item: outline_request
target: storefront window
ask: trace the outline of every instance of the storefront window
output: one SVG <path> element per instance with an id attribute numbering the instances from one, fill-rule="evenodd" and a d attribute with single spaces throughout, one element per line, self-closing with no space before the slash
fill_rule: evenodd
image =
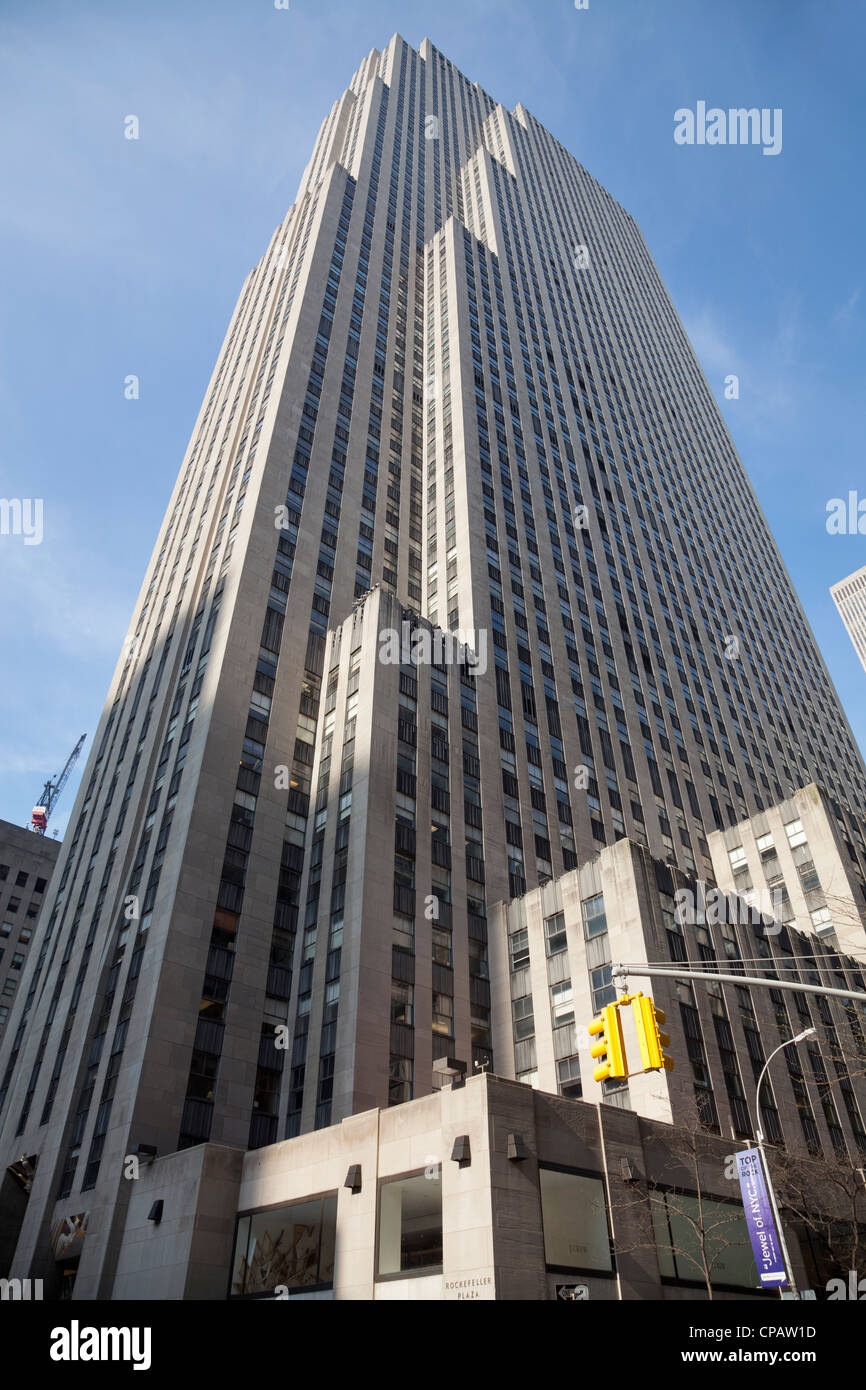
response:
<path id="1" fill-rule="evenodd" d="M 659 1268 L 662 1277 L 705 1283 L 705 1264 L 709 1269 L 711 1284 L 755 1289 L 759 1282 L 744 1215 L 741 1207 L 704 1196 L 699 1203 L 698 1197 L 678 1193 L 656 1191 L 651 1194 L 652 1212 Z"/>
<path id="2" fill-rule="evenodd" d="M 233 1265 L 232 1297 L 262 1295 L 281 1287 L 292 1292 L 333 1284 L 337 1198 L 333 1195 L 244 1215 L 239 1219 Z"/>
<path id="3" fill-rule="evenodd" d="M 437 1165 L 416 1176 L 384 1181 L 380 1188 L 379 1239 L 378 1275 L 389 1275 L 441 1268 L 443 1256 L 442 1243 L 442 1219 L 441 1168 Z"/>
<path id="4" fill-rule="evenodd" d="M 546 1265 L 564 1269 L 596 1270 L 600 1272 L 612 1272 L 612 1261 L 604 1181 L 598 1177 L 541 1167 L 539 1172 Z"/>

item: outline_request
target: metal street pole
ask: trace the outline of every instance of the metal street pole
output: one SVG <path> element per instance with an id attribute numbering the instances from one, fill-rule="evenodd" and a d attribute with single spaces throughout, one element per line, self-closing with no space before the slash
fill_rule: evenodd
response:
<path id="1" fill-rule="evenodd" d="M 652 978 L 695 979 L 734 984 L 782 989 L 831 997 L 852 999 L 866 1003 L 866 993 L 855 990 L 846 990 L 825 986 L 819 986 L 772 977 L 725 973 L 715 970 L 701 970 L 693 968 L 689 961 L 684 961 L 682 965 L 650 966 L 640 962 L 631 964 L 612 964 L 611 969 L 612 979 L 626 981 L 631 976 Z"/>
<path id="2" fill-rule="evenodd" d="M 765 976 L 748 976 L 744 974 L 723 973 L 717 970 L 695 970 L 687 960 L 681 965 L 650 966 L 644 963 L 612 964 L 611 979 L 622 981 L 625 989 L 629 976 L 686 980 L 693 979 L 773 988 L 866 1002 L 866 995 L 861 991 L 845 990 L 824 986 L 817 986 Z M 760 1125 L 760 1089 L 771 1061 L 784 1047 L 801 1042 L 807 1037 L 816 1035 L 816 1028 L 810 1027 L 783 1043 L 770 1054 L 759 1076 L 756 1091 L 756 1142 L 777 1229 L 789 1286 L 795 1298 L 799 1298 L 775 1192 L 763 1143 L 763 1135 Z M 866 1185 L 866 1170 L 861 1170 L 863 1174 Z"/>
<path id="3" fill-rule="evenodd" d="M 760 1113 L 760 1089 L 769 1066 L 774 1057 L 787 1046 L 799 1043 L 817 1032 L 813 1026 L 784 1042 L 769 1055 L 760 1074 L 756 1089 L 756 1141 L 775 1220 L 789 1286 L 795 1298 L 799 1297 L 775 1192 L 764 1147 Z"/>

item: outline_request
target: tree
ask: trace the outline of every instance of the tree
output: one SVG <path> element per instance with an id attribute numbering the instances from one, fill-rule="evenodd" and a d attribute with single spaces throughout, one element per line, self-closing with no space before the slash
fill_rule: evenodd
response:
<path id="1" fill-rule="evenodd" d="M 732 1202 L 730 1186 L 725 1185 L 729 1144 L 707 1131 L 700 1108 L 695 1101 L 683 1119 L 645 1137 L 645 1152 L 650 1158 L 655 1150 L 664 1156 L 658 1167 L 652 1167 L 652 1177 L 642 1177 L 610 1188 L 610 1207 L 614 1230 L 614 1247 L 618 1257 L 647 1249 L 655 1251 L 661 1272 L 674 1271 L 679 1278 L 692 1278 L 703 1284 L 709 1301 L 714 1298 L 713 1280 L 724 1282 L 722 1266 L 730 1262 L 740 1266 L 752 1259 L 748 1230 L 739 1196 Z M 623 1237 L 622 1226 L 636 1228 L 634 1239 Z M 630 1224 L 629 1212 L 637 1219 Z"/>
<path id="2" fill-rule="evenodd" d="M 862 939 L 862 946 L 854 948 L 854 958 L 866 965 L 866 907 L 859 905 L 850 893 L 836 893 L 824 891 L 823 895 L 825 904 L 830 909 L 832 922 L 838 928 L 853 928 L 856 936 L 858 929 Z"/>
<path id="3" fill-rule="evenodd" d="M 846 1275 L 850 1270 L 859 1271 L 861 1258 L 866 1251 L 866 1171 L 845 1151 L 804 1155 L 780 1149 L 774 1151 L 773 1171 L 778 1200 L 808 1236 L 821 1264 L 827 1267 L 817 1272 Z"/>

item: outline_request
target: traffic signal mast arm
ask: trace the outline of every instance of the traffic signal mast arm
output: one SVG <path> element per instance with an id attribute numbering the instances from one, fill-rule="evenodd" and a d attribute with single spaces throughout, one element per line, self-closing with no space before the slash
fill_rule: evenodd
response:
<path id="1" fill-rule="evenodd" d="M 674 1068 L 673 1060 L 664 1053 L 670 1045 L 670 1038 L 659 1030 L 666 1015 L 640 990 L 632 994 L 624 993 L 615 1002 L 604 1007 L 588 1028 L 588 1032 L 599 1039 L 590 1049 L 590 1055 L 599 1062 L 592 1075 L 599 1082 L 633 1075 L 628 1066 L 619 1009 L 631 1003 L 641 1057 L 641 1072 Z M 639 963 L 611 965 L 611 980 L 625 981 L 630 977 L 689 979 L 786 989 L 800 992 L 855 1000 L 866 1003 L 866 993 L 779 979 L 668 966 L 654 966 Z"/>
<path id="2" fill-rule="evenodd" d="M 687 968 L 657 967 L 639 963 L 612 965 L 611 976 L 613 980 L 631 977 L 657 977 L 677 979 L 696 979 L 743 985 L 752 985 L 793 990 L 797 992 L 852 999 L 866 1003 L 866 996 L 863 992 L 819 986 L 773 978 L 704 971 Z"/>

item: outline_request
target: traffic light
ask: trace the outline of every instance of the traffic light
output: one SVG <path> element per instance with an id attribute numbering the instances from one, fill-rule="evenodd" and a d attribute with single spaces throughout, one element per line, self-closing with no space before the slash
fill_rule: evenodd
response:
<path id="1" fill-rule="evenodd" d="M 591 1022 L 588 1028 L 589 1035 L 598 1035 L 598 1040 L 590 1050 L 591 1057 L 598 1059 L 600 1063 L 594 1070 L 594 1079 L 598 1082 L 605 1080 L 628 1076 L 621 1020 L 618 1011 L 618 1004 L 614 1003 L 606 1006 L 601 1010 L 600 1015 Z"/>
<path id="2" fill-rule="evenodd" d="M 642 1063 L 642 1071 L 665 1069 L 674 1070 L 674 1060 L 665 1055 L 664 1049 L 670 1048 L 670 1039 L 668 1035 L 660 1031 L 659 1025 L 665 1023 L 665 1013 L 655 1005 L 652 999 L 638 992 L 631 1000 Z"/>

